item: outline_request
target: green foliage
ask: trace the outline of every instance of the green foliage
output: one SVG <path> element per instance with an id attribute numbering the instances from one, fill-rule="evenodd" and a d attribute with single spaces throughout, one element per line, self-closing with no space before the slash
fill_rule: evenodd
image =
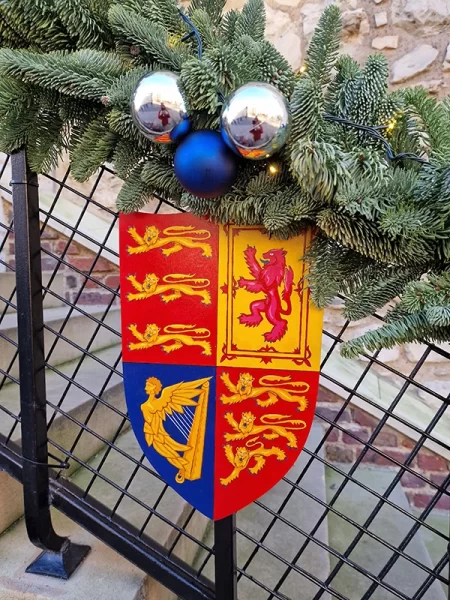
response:
<path id="1" fill-rule="evenodd" d="M 313 195 L 322 197 L 324 201 L 328 201 L 332 199 L 339 181 L 349 177 L 345 162 L 345 155 L 339 148 L 327 142 L 313 141 L 307 139 L 298 142 L 293 148 L 291 158 L 291 168 L 293 175 L 301 187 L 303 191 Z"/>
<path id="2" fill-rule="evenodd" d="M 26 145 L 32 168 L 40 172 L 53 168 L 61 154 L 70 151 L 72 175 L 83 182 L 105 162 L 112 162 L 124 183 L 116 204 L 124 213 L 139 210 L 153 195 L 170 200 L 184 209 L 218 222 L 264 226 L 271 236 L 284 239 L 314 225 L 318 233 L 306 257 L 310 267 L 307 277 L 315 303 L 324 307 L 339 293 L 345 302 L 344 313 L 350 319 L 362 319 L 387 304 L 392 306 L 382 327 L 342 346 L 347 356 L 407 341 L 449 341 L 450 335 L 450 99 L 439 102 L 420 88 L 388 92 L 388 64 L 382 55 L 373 55 L 361 66 L 348 56 L 338 56 L 341 31 L 340 11 L 335 5 L 325 9 L 310 43 L 301 73 L 294 73 L 285 58 L 264 38 L 265 16 L 263 0 L 249 0 L 242 11 L 223 12 L 225 0 L 193 0 L 187 11 L 203 39 L 203 56 L 199 58 L 196 37 L 182 38 L 190 31 L 173 0 L 0 0 L 0 150 L 10 152 Z M 180 85 L 194 129 L 219 129 L 223 98 L 248 81 L 270 82 L 282 92 L 290 104 L 292 126 L 288 144 L 275 157 L 258 162 L 240 160 L 236 185 L 224 197 L 212 199 L 197 198 L 183 191 L 172 169 L 175 146 L 156 144 L 142 135 L 132 119 L 130 100 L 139 79 L 152 70 L 171 70 L 180 75 Z M 409 160 L 389 161 L 383 144 L 367 133 L 329 120 L 331 115 L 377 127 L 396 153 L 417 153 L 429 162 L 423 166 Z"/>
<path id="3" fill-rule="evenodd" d="M 141 177 L 144 165 L 141 163 L 136 166 L 130 174 L 119 193 L 116 204 L 119 211 L 126 213 L 130 213 L 140 209 L 144 206 L 151 196 L 151 191 L 143 181 Z"/>
<path id="4" fill-rule="evenodd" d="M 430 274 L 425 280 L 411 282 L 407 285 L 399 304 L 387 315 L 387 322 L 381 327 L 343 345 L 342 354 L 348 357 L 354 357 L 365 350 L 375 351 L 384 347 L 390 348 L 399 343 L 420 342 L 440 343 L 450 340 L 450 273 L 445 271 L 442 275 Z"/>
<path id="5" fill-rule="evenodd" d="M 72 39 L 76 40 L 77 47 L 102 49 L 108 45 L 108 41 L 109 33 L 108 29 L 102 28 L 102 24 L 99 19 L 100 15 L 94 14 L 87 3 L 76 0 L 53 0 L 53 6 L 62 24 L 69 35 Z"/>
<path id="6" fill-rule="evenodd" d="M 340 12 L 337 6 L 331 6 L 323 13 L 309 46 L 305 62 L 306 72 L 310 78 L 322 87 L 330 83 L 332 76 L 332 70 L 338 57 L 342 25 Z"/>
<path id="7" fill-rule="evenodd" d="M 192 17 L 196 10 L 201 10 L 208 14 L 211 21 L 213 25 L 219 25 L 222 19 L 222 14 L 225 4 L 225 0 L 193 0 L 190 5 L 189 10 Z"/>
<path id="8" fill-rule="evenodd" d="M 155 157 L 151 157 L 145 164 L 142 171 L 141 178 L 146 185 L 148 189 L 157 189 L 164 193 L 164 196 L 170 198 L 175 201 L 180 199 L 183 189 L 175 175 L 172 166 L 168 160 L 159 159 Z"/>
<path id="9" fill-rule="evenodd" d="M 180 85 L 185 97 L 189 99 L 188 104 L 188 110 L 193 111 L 205 109 L 210 113 L 214 113 L 219 108 L 218 84 L 216 72 L 211 68 L 211 60 L 201 60 L 192 58 L 184 63 L 180 76 Z"/>
<path id="10" fill-rule="evenodd" d="M 103 118 L 92 121 L 81 136 L 71 155 L 72 176 L 79 181 L 85 181 L 90 177 L 101 167 L 103 163 L 110 161 L 115 148 L 118 136 L 110 130 L 106 119 Z"/>
<path id="11" fill-rule="evenodd" d="M 185 47 L 177 46 L 174 48 L 170 47 L 168 33 L 164 26 L 150 20 L 137 13 L 119 5 L 113 5 L 109 11 L 109 20 L 113 33 L 120 42 L 135 48 L 139 53 L 140 59 L 147 63 L 150 61 L 160 64 L 162 68 L 168 68 L 178 71 L 181 67 L 183 56 L 186 56 Z"/>
<path id="12" fill-rule="evenodd" d="M 404 109 L 408 124 L 408 133 L 415 139 L 415 151 L 419 153 L 424 151 L 434 157 L 449 161 L 450 154 L 450 140 L 449 113 L 446 109 L 446 104 L 437 102 L 435 99 L 428 96 L 426 90 L 419 88 L 413 88 L 404 91 L 403 102 L 404 100 Z"/>
<path id="13" fill-rule="evenodd" d="M 255 41 L 263 41 L 266 23 L 265 18 L 265 10 L 263 0 L 248 0 L 244 6 L 242 11 L 237 18 L 234 30 L 234 38 L 236 41 L 247 35 L 251 37 Z"/>
<path id="14" fill-rule="evenodd" d="M 369 57 L 364 68 L 359 71 L 354 78 L 351 93 L 347 92 L 348 97 L 350 95 L 349 101 L 345 107 L 346 116 L 358 123 L 365 125 L 379 125 L 380 111 L 383 111 L 386 97 L 387 88 L 388 68 L 387 59 L 382 55 L 374 55 Z M 383 122 L 386 123 L 388 115 L 383 114 Z"/>
<path id="15" fill-rule="evenodd" d="M 290 139 L 290 145 L 294 147 L 296 142 L 308 139 L 321 139 L 325 125 L 323 117 L 323 108 L 324 102 L 322 90 L 309 76 L 305 75 L 295 85 L 291 99 L 290 105 L 293 123 Z M 295 154 L 291 158 L 295 161 Z"/>
<path id="16" fill-rule="evenodd" d="M 58 52 L 45 55 L 25 50 L 12 50 L 4 48 L 0 50 L 0 73 L 5 76 L 38 86 L 45 90 L 54 90 L 68 96 L 100 102 L 113 80 L 124 72 L 126 67 L 118 57 L 110 53 L 91 50 L 82 50 L 69 54 Z"/>

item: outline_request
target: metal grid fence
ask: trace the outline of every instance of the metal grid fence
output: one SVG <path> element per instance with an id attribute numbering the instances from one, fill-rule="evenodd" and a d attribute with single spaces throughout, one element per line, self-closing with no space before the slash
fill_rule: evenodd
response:
<path id="1" fill-rule="evenodd" d="M 364 367 L 354 381 L 327 371 L 327 363 L 335 356 L 350 324 L 344 323 L 339 332 L 323 331 L 327 349 L 322 360 L 322 380 L 341 390 L 334 400 L 336 409 L 332 416 L 318 409 L 312 436 L 298 463 L 276 488 L 237 516 L 237 558 L 239 599 L 318 600 L 332 597 L 342 600 L 445 599 L 448 593 L 449 512 L 442 509 L 443 499 L 449 498 L 449 472 L 430 480 L 417 465 L 417 458 L 430 443 L 447 455 L 450 447 L 435 431 L 444 416 L 450 399 L 428 388 L 416 377 L 432 352 L 439 354 L 442 364 L 450 368 L 450 355 L 445 349 L 428 346 L 410 372 L 398 371 L 395 364 L 383 364 L 378 353 L 365 357 Z M 50 200 L 40 206 L 42 255 L 46 270 L 44 287 L 47 389 L 49 451 L 68 468 L 52 470 L 52 479 L 64 487 L 69 479 L 86 502 L 95 501 L 108 521 L 128 528 L 136 545 L 145 546 L 150 539 L 164 540 L 166 557 L 174 562 L 188 561 L 198 582 L 213 579 L 214 546 L 213 529 L 203 516 L 179 501 L 143 456 L 131 432 L 123 398 L 118 304 L 119 286 L 111 287 L 103 272 L 105 259 L 117 264 L 116 226 L 118 214 L 97 197 L 101 182 L 111 185 L 112 172 L 105 166 L 87 187 L 72 183 L 69 172 L 40 178 Z M 0 340 L 4 358 L 0 360 L 0 431 L 3 445 L 17 450 L 21 438 L 17 364 L 18 340 L 14 337 L 15 287 L 0 286 Z M 366 440 L 351 430 L 345 417 L 357 398 L 374 407 L 376 403 L 364 393 L 364 384 L 375 368 L 395 377 L 398 391 L 384 407 L 376 405 L 381 415 Z M 16 269 L 11 256 L 15 230 L 8 209 L 11 192 L 9 159 L 5 156 L 0 172 L 0 186 L 5 209 L 0 224 L 0 282 Z M 396 410 L 410 388 L 422 389 L 435 399 L 433 417 L 422 428 Z M 387 428 L 398 425 L 411 432 L 406 459 L 380 449 L 377 439 Z M 434 492 L 420 512 L 401 501 L 402 479 L 415 477 Z M 356 458 L 346 465 L 331 460 L 326 450 L 328 442 L 340 434 L 357 450 Z M 93 217 L 104 222 L 101 237 L 90 232 L 85 223 Z M 89 247 L 89 259 L 82 263 L 74 259 L 74 245 Z M 65 220 L 58 207 L 65 197 L 77 209 Z M 366 460 L 369 452 L 383 458 L 383 468 L 368 468 Z M 151 203 L 154 213 L 172 209 L 162 200 Z M 61 232 L 57 245 L 47 243 L 55 231 Z"/>

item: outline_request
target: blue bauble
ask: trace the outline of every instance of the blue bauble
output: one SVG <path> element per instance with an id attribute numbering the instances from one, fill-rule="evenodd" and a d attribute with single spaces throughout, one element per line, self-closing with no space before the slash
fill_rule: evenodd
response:
<path id="1" fill-rule="evenodd" d="M 232 186 L 236 180 L 238 159 L 227 146 L 218 132 L 207 130 L 200 130 L 189 134 L 177 148 L 174 159 L 175 174 L 183 187 L 190 193 L 198 197 L 213 198 L 225 194 Z"/>
<path id="2" fill-rule="evenodd" d="M 191 128 L 191 122 L 187 116 L 178 124 L 174 128 L 170 133 L 170 140 L 175 143 L 179 142 L 190 132 Z"/>

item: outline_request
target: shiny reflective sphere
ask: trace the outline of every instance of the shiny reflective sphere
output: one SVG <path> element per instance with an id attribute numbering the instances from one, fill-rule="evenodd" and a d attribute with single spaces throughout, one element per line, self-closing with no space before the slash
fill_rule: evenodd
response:
<path id="1" fill-rule="evenodd" d="M 146 75 L 139 81 L 131 101 L 134 122 L 143 134 L 154 142 L 165 143 L 177 142 L 189 132 L 190 124 L 186 112 L 186 107 L 178 86 L 178 76 L 171 72 L 160 71 Z"/>
<path id="2" fill-rule="evenodd" d="M 175 152 L 174 161 L 174 170 L 179 181 L 186 191 L 198 197 L 207 198 L 212 198 L 220 196 L 228 192 L 235 182 L 237 177 L 237 164 L 239 159 L 227 146 L 218 132 L 209 130 L 193 131 L 184 139 Z"/>
<path id="3" fill-rule="evenodd" d="M 222 113 L 222 135 L 225 142 L 229 147 L 247 159 L 258 160 L 267 158 L 279 151 L 286 142 L 290 131 L 290 120 L 289 107 L 286 99 L 277 88 L 269 84 L 256 82 L 246 84 L 235 91 L 225 104 Z"/>

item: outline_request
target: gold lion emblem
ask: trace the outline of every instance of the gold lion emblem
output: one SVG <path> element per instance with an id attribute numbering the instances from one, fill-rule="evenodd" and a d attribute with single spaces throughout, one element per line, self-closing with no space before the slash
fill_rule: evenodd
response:
<path id="1" fill-rule="evenodd" d="M 210 258 L 212 255 L 212 249 L 210 244 L 201 242 L 211 238 L 211 233 L 206 230 L 197 229 L 193 226 L 174 226 L 166 228 L 161 233 L 168 237 L 160 238 L 160 232 L 155 226 L 151 225 L 146 227 L 143 237 L 138 233 L 135 227 L 129 227 L 128 232 L 138 246 L 128 246 L 127 250 L 130 255 L 144 253 L 160 247 L 163 255 L 167 257 L 174 253 L 178 252 L 185 248 L 193 249 L 197 248 L 202 250 L 202 256 Z M 169 245 L 169 248 L 164 247 Z"/>
<path id="2" fill-rule="evenodd" d="M 266 457 L 274 456 L 281 461 L 286 458 L 286 453 L 277 447 L 265 448 L 263 443 L 256 441 L 257 437 L 247 442 L 245 447 L 238 447 L 235 454 L 232 447 L 229 443 L 223 447 L 227 459 L 233 467 L 233 470 L 229 476 L 225 478 L 220 478 L 220 483 L 225 486 L 229 485 L 232 481 L 238 478 L 243 470 L 248 469 L 251 474 L 255 475 L 266 465 Z M 250 468 L 249 464 L 253 459 L 255 464 Z M 252 447 L 258 445 L 252 450 L 248 449 Z"/>
<path id="3" fill-rule="evenodd" d="M 260 419 L 260 423 L 255 424 L 256 416 L 250 412 L 243 412 L 240 422 L 236 421 L 232 412 L 227 412 L 224 417 L 235 433 L 225 433 L 224 436 L 227 442 L 245 439 L 250 436 L 258 436 L 261 434 L 267 440 L 273 440 L 283 436 L 287 441 L 287 446 L 293 448 L 297 448 L 297 439 L 293 431 L 298 431 L 306 428 L 306 421 L 290 419 L 286 415 L 274 414 L 269 414 L 263 415 Z"/>
<path id="4" fill-rule="evenodd" d="M 228 373 L 223 372 L 220 378 L 231 393 L 230 397 L 224 394 L 221 395 L 221 402 L 226 405 L 239 403 L 248 399 L 256 399 L 257 404 L 262 407 L 267 407 L 276 403 L 280 400 L 298 404 L 297 409 L 302 412 L 307 408 L 308 404 L 307 398 L 304 394 L 309 391 L 309 386 L 306 382 L 292 381 L 290 376 L 266 375 L 260 378 L 258 383 L 260 387 L 253 387 L 254 378 L 248 373 L 240 374 L 237 384 L 233 384 Z M 301 389 L 288 390 L 288 386 Z M 266 395 L 267 399 L 260 398 Z"/>
<path id="5" fill-rule="evenodd" d="M 209 292 L 205 288 L 209 287 L 210 281 L 204 278 L 195 278 L 195 275 L 179 274 L 170 274 L 163 277 L 163 281 L 165 285 L 159 285 L 160 278 L 155 273 L 147 274 L 142 284 L 138 282 L 135 275 L 129 275 L 127 279 L 138 293 L 128 293 L 127 298 L 130 301 L 147 299 L 159 294 L 163 302 L 167 303 L 181 298 L 183 294 L 189 296 L 198 296 L 202 298 L 202 303 L 206 305 L 211 304 L 211 297 Z"/>
<path id="6" fill-rule="evenodd" d="M 166 326 L 163 330 L 164 335 L 160 335 L 160 328 L 155 324 L 148 324 L 144 333 L 138 332 L 137 325 L 133 324 L 128 327 L 129 330 L 138 341 L 138 343 L 132 342 L 129 345 L 129 351 L 149 349 L 160 344 L 164 352 L 169 353 L 178 350 L 184 346 L 198 346 L 204 349 L 202 353 L 207 356 L 211 356 L 211 344 L 205 340 L 210 337 L 210 330 L 203 328 L 196 328 L 195 325 L 187 325 L 175 324 Z"/>

